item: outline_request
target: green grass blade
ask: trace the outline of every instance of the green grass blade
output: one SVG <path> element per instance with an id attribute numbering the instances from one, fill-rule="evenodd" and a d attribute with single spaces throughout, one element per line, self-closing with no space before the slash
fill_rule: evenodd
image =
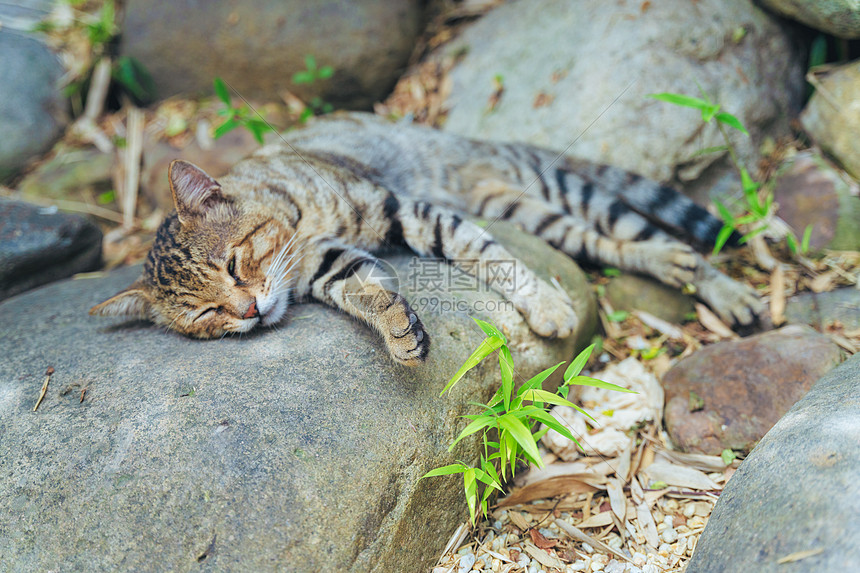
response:
<path id="1" fill-rule="evenodd" d="M 461 473 L 468 469 L 466 465 L 461 463 L 457 463 L 440 467 L 429 471 L 419 478 L 420 479 L 444 475 L 449 475 L 457 473 Z"/>
<path id="2" fill-rule="evenodd" d="M 569 380 L 580 373 L 587 363 L 595 346 L 596 345 L 592 344 L 581 351 L 571 363 L 566 370 L 563 377 L 566 385 Z"/>
<path id="3" fill-rule="evenodd" d="M 226 106 L 231 107 L 231 99 L 228 88 L 222 78 L 216 77 L 213 82 L 215 94 Z"/>
<path id="4" fill-rule="evenodd" d="M 537 446 L 531 433 L 525 424 L 513 416 L 503 416 L 498 419 L 501 429 L 507 432 L 509 436 L 513 438 L 522 450 L 526 457 L 532 461 L 538 468 L 542 468 L 543 464 Z"/>
<path id="5" fill-rule="evenodd" d="M 658 93 L 656 94 L 649 94 L 645 97 L 648 97 L 680 106 L 693 108 L 703 111 L 707 110 L 713 107 L 713 104 L 705 100 L 695 97 L 672 93 Z"/>
<path id="6" fill-rule="evenodd" d="M 509 409 L 511 396 L 513 388 L 513 370 L 514 366 L 512 357 L 510 351 L 506 345 L 500 347 L 498 355 L 502 380 L 501 390 L 506 411 Z"/>
<path id="7" fill-rule="evenodd" d="M 477 418 L 465 427 L 449 447 L 450 452 L 460 440 L 482 429 L 495 424 L 495 423 L 498 418 L 494 416 L 485 415 Z"/>
<path id="8" fill-rule="evenodd" d="M 544 380 L 547 378 L 565 362 L 561 362 L 549 368 L 548 368 L 537 374 L 521 385 L 517 393 L 519 397 L 522 393 L 528 390 L 541 387 Z"/>
<path id="9" fill-rule="evenodd" d="M 729 126 L 749 136 L 748 132 L 738 118 L 726 112 L 720 112 L 714 116 L 717 121 L 721 123 Z"/>
<path id="10" fill-rule="evenodd" d="M 473 319 L 478 325 L 485 333 L 489 337 L 496 337 L 501 339 L 505 345 L 507 343 L 506 338 L 502 332 L 497 328 L 493 325 L 487 322 L 473 317 Z"/>
<path id="11" fill-rule="evenodd" d="M 490 336 L 482 341 L 481 343 L 449 381 L 439 395 L 442 396 L 468 372 L 490 354 L 498 349 L 504 344 L 504 340 L 494 336 Z"/>
<path id="12" fill-rule="evenodd" d="M 592 377 L 584 376 L 576 376 L 570 380 L 570 384 L 575 385 L 588 386 L 605 389 L 628 393 L 639 393 L 633 390 L 628 389 L 618 385 L 603 381 Z"/>

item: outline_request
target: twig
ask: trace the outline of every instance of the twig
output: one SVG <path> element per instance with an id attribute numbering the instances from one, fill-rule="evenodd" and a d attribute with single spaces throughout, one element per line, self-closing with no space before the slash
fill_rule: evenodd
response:
<path id="1" fill-rule="evenodd" d="M 99 60 L 93 71 L 90 87 L 87 97 L 87 104 L 83 115 L 73 124 L 72 131 L 83 141 L 92 142 L 102 153 L 110 153 L 113 149 L 113 145 L 107 135 L 99 129 L 96 121 L 103 110 L 111 78 L 111 59 L 106 57 Z"/>
<path id="2" fill-rule="evenodd" d="M 46 394 L 51 377 L 54 372 L 54 367 L 48 367 L 46 371 L 46 377 L 41 388 L 41 391 L 38 400 L 33 409 L 34 413 L 36 411 L 43 400 Z"/>
<path id="3" fill-rule="evenodd" d="M 134 217 L 138 192 L 140 173 L 140 162 L 141 158 L 144 126 L 144 112 L 137 107 L 131 106 L 128 112 L 127 145 L 125 152 L 125 177 L 122 196 L 123 226 L 127 229 L 132 229 L 134 222 Z"/>

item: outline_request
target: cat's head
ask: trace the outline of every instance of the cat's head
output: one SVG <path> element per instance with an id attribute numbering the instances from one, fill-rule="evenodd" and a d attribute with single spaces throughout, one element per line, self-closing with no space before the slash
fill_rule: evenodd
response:
<path id="1" fill-rule="evenodd" d="M 270 325 L 279 321 L 285 313 L 297 261 L 293 229 L 261 208 L 255 208 L 234 198 L 236 196 L 196 166 L 184 161 L 174 161 L 169 167 L 169 178 L 176 209 L 161 225 L 144 266 L 143 276 L 126 289 L 90 310 L 90 315 L 123 316 L 146 319 L 193 337 L 206 338 L 218 337 L 227 333 L 246 332 L 259 325 Z M 238 184 L 225 178 L 225 185 Z"/>

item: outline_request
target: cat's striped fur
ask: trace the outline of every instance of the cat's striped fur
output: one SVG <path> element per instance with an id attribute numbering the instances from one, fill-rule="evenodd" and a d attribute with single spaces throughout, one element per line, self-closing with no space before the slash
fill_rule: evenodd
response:
<path id="1" fill-rule="evenodd" d="M 647 274 L 673 286 L 694 285 L 697 295 L 733 325 L 750 324 L 762 308 L 753 291 L 718 272 L 690 247 L 659 227 L 703 243 L 713 243 L 721 224 L 707 212 L 673 190 L 619 169 L 560 157 L 556 153 L 530 145 L 478 142 L 418 126 L 391 123 L 369 114 L 345 114 L 322 120 L 289 136 L 286 144 L 264 147 L 216 182 L 192 164 L 174 161 L 169 174 L 177 211 L 163 222 L 139 282 L 91 310 L 92 314 L 141 316 L 191 336 L 212 337 L 276 323 L 284 316 L 289 296 L 314 297 L 363 320 L 381 333 L 394 359 L 407 365 L 422 362 L 430 346 L 421 321 L 402 296 L 388 288 L 387 278 L 372 251 L 386 245 L 405 244 L 419 254 L 451 260 L 478 259 L 478 277 L 483 264 L 514 258 L 492 238 L 492 225 L 485 230 L 464 219 L 465 214 L 514 222 L 575 258 Z M 566 337 L 576 329 L 577 319 L 565 295 L 537 277 L 518 260 L 515 289 L 501 289 L 538 335 Z"/>

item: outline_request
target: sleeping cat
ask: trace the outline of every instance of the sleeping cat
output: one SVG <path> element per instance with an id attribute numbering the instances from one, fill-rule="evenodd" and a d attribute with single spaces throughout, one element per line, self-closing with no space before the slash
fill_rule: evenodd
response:
<path id="1" fill-rule="evenodd" d="M 169 180 L 177 210 L 163 221 L 144 266 L 143 276 L 128 288 L 90 310 L 90 314 L 144 318 L 192 337 L 209 338 L 275 324 L 285 316 L 289 300 L 312 297 L 362 320 L 381 334 L 395 362 L 417 365 L 428 355 L 430 337 L 404 297 L 390 289 L 388 275 L 371 252 L 383 246 L 404 244 L 420 255 L 452 261 L 478 261 L 466 271 L 484 278 L 490 262 L 515 260 L 492 236 L 492 224 L 485 230 L 465 219 L 463 214 L 513 222 L 575 258 L 646 274 L 678 288 L 688 285 L 722 318 L 735 325 L 750 325 L 763 307 L 753 291 L 712 268 L 699 254 L 655 224 L 700 243 L 713 243 L 722 223 L 674 190 L 618 169 L 558 156 L 555 152 L 524 144 L 479 142 L 415 125 L 393 124 L 374 115 L 354 113 L 326 118 L 288 136 L 285 143 L 262 148 L 217 181 L 189 162 L 175 161 L 169 168 Z M 577 318 L 565 294 L 534 275 L 523 262 L 516 261 L 516 280 L 510 285 L 490 285 L 513 303 L 535 333 L 547 337 L 566 337 L 576 330 Z"/>

